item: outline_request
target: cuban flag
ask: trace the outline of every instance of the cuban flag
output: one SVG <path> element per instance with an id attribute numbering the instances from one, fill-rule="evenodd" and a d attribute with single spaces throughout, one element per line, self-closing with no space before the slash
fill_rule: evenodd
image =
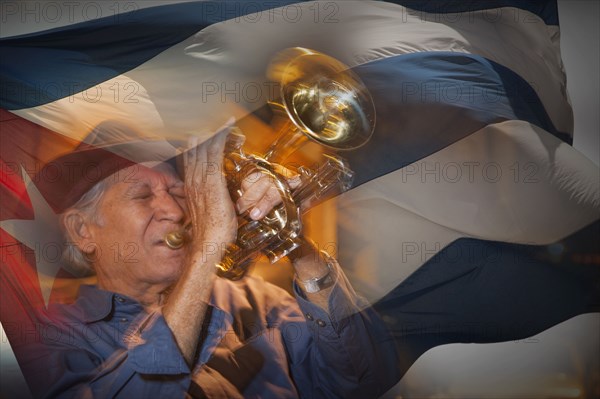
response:
<path id="1" fill-rule="evenodd" d="M 33 309 L 73 298 L 79 281 L 62 268 L 62 243 L 53 199 L 65 193 L 40 190 L 41 183 L 57 178 L 49 164 L 53 159 L 74 149 L 92 128 L 107 120 L 123 122 L 150 134 L 172 140 L 194 135 L 207 139 L 232 116 L 242 125 L 259 127 L 257 137 L 267 130 L 266 102 L 278 95 L 277 86 L 264 75 L 273 56 L 283 49 L 299 46 L 319 51 L 343 61 L 364 81 L 374 100 L 377 122 L 373 137 L 364 147 L 343 154 L 356 174 L 352 190 L 321 206 L 334 214 L 335 253 L 354 287 L 371 301 L 389 326 L 400 348 L 399 366 L 404 374 L 425 351 L 443 344 L 463 342 L 484 343 L 527 338 L 577 315 L 600 311 L 600 253 L 598 249 L 600 201 L 599 168 L 572 147 L 573 120 L 559 44 L 560 34 L 556 1 L 332 1 L 174 1 L 139 3 L 82 2 L 64 7 L 56 2 L 26 7 L 17 2 L 2 3 L 2 17 L 38 13 L 49 29 L 26 31 L 0 39 L 1 239 L 0 319 L 3 329 L 3 351 L 18 359 L 30 340 L 39 338 Z M 25 380 L 2 369 L 2 381 L 16 381 L 10 394 L 28 396 Z M 57 11 L 65 17 L 52 25 Z M 311 230 L 332 228 L 316 225 Z"/>

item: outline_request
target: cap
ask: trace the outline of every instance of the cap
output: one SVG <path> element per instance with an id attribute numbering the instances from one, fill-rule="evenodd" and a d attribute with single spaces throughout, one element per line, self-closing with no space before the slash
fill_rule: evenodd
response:
<path id="1" fill-rule="evenodd" d="M 36 184 L 48 203 L 57 213 L 61 213 L 73 205 L 90 189 L 97 183 L 121 170 L 134 165 L 142 163 L 154 162 L 158 163 L 167 162 L 176 167 L 175 157 L 180 153 L 175 145 L 161 137 L 148 135 L 138 131 L 130 126 L 121 122 L 111 120 L 107 120 L 96 126 L 73 151 L 62 155 L 45 165 L 38 173 Z"/>

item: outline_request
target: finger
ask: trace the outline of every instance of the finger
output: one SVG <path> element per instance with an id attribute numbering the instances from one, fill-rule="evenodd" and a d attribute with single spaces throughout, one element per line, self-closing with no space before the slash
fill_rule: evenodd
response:
<path id="1" fill-rule="evenodd" d="M 221 224 L 228 220 L 236 222 L 234 205 L 231 199 L 227 185 L 227 181 L 223 172 L 223 168 L 224 150 L 228 135 L 227 131 L 222 131 L 208 140 L 205 147 L 206 151 L 207 161 L 204 165 L 204 196 L 207 206 L 208 217 L 214 214 L 219 214 L 222 219 Z"/>
<path id="2" fill-rule="evenodd" d="M 252 207 L 260 201 L 268 191 L 273 184 L 270 178 L 265 173 L 255 172 L 246 177 L 243 181 L 241 186 L 243 194 L 238 200 L 236 204 L 239 213 L 245 212 L 247 210 Z"/>
<path id="3" fill-rule="evenodd" d="M 211 184 L 219 184 L 223 183 L 223 166 L 224 150 L 228 135 L 227 131 L 222 131 L 207 141 L 206 150 L 206 160 L 205 169 L 206 173 L 205 177 L 211 181 Z M 218 178 L 220 182 L 216 182 Z"/>
<path id="4" fill-rule="evenodd" d="M 276 186 L 271 186 L 267 191 L 263 197 L 256 203 L 250 212 L 250 217 L 255 220 L 259 220 L 265 216 L 277 205 L 281 203 L 281 199 L 279 191 L 274 187 Z"/>
<path id="5" fill-rule="evenodd" d="M 294 189 L 300 186 L 302 182 L 301 176 L 298 174 L 294 175 L 294 176 L 287 178 L 287 182 L 288 186 L 292 189 Z"/>
<path id="6" fill-rule="evenodd" d="M 197 138 L 193 136 L 188 138 L 188 149 L 184 153 L 184 170 L 185 182 L 186 186 L 191 186 L 191 184 L 195 170 L 196 158 L 196 146 Z"/>
<path id="7" fill-rule="evenodd" d="M 206 181 L 206 176 L 208 161 L 208 148 L 211 139 L 205 140 L 202 143 L 198 137 L 197 141 L 197 145 L 195 149 L 195 171 L 194 180 L 196 184 L 198 189 L 202 188 Z"/>
<path id="8" fill-rule="evenodd" d="M 228 134 L 228 130 L 224 130 L 211 137 L 207 142 L 207 149 L 209 161 L 214 161 L 221 162 L 223 157 L 225 145 L 227 140 Z"/>
<path id="9" fill-rule="evenodd" d="M 195 227 L 198 216 L 201 212 L 202 203 L 198 199 L 198 194 L 197 190 L 198 186 L 197 180 L 197 165 L 198 143 L 199 139 L 193 136 L 188 139 L 188 149 L 184 154 L 184 165 L 185 169 L 184 173 L 185 181 L 186 203 L 190 219 L 193 223 Z"/>
<path id="10" fill-rule="evenodd" d="M 284 177 L 289 187 L 292 189 L 299 187 L 302 182 L 301 177 L 294 169 L 288 168 L 280 164 L 273 164 L 275 170 L 279 175 Z"/>

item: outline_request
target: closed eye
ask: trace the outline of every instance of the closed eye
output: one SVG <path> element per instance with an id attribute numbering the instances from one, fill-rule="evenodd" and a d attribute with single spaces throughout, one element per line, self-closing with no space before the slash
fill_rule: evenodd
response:
<path id="1" fill-rule="evenodd" d="M 154 195 L 150 192 L 146 193 L 135 194 L 133 198 L 137 200 L 145 200 L 149 199 Z"/>
<path id="2" fill-rule="evenodd" d="M 125 193 L 125 198 L 130 198 L 134 200 L 146 200 L 151 198 L 153 194 L 152 189 L 145 183 L 139 182 L 141 183 L 136 183 L 129 186 Z"/>
<path id="3" fill-rule="evenodd" d="M 186 198 L 185 191 L 183 188 L 184 187 L 174 187 L 170 189 L 169 190 L 169 194 L 176 198 L 180 199 L 184 199 Z"/>

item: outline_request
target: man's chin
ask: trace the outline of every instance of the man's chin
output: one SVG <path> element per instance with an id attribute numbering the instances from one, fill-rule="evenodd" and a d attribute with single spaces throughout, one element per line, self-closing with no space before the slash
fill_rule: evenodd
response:
<path id="1" fill-rule="evenodd" d="M 160 265 L 164 265 L 165 268 L 169 267 L 169 269 L 182 269 L 185 256 L 186 252 L 184 247 L 177 249 L 171 249 L 165 245 L 154 247 L 153 255 L 153 261 Z"/>
<path id="2" fill-rule="evenodd" d="M 185 255 L 186 249 L 185 251 L 185 246 L 181 247 L 182 248 L 174 249 L 169 247 L 164 243 L 157 243 L 159 244 L 155 244 L 154 248 L 160 253 L 159 257 L 172 256 L 170 257 L 175 256 L 176 257 Z"/>
<path id="3" fill-rule="evenodd" d="M 182 269 L 185 256 L 185 251 L 180 249 L 180 250 L 167 250 L 162 251 L 155 257 L 156 261 L 166 265 L 169 264 Z"/>

